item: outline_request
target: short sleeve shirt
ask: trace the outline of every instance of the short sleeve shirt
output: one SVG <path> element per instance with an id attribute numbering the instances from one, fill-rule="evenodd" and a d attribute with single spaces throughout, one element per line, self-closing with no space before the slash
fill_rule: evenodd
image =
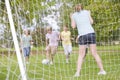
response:
<path id="1" fill-rule="evenodd" d="M 62 39 L 63 37 L 62 44 L 65 45 L 71 45 L 71 39 L 70 41 L 71 33 L 70 31 L 64 32 L 66 31 L 62 31 L 61 33 Z"/>
<path id="2" fill-rule="evenodd" d="M 46 35 L 46 39 L 49 39 L 49 46 L 58 46 L 59 34 L 60 33 L 56 31 L 52 31 L 51 35 L 50 33 L 47 33 Z"/>
<path id="3" fill-rule="evenodd" d="M 77 26 L 78 32 L 80 36 L 83 35 L 85 35 L 89 33 L 94 33 L 94 30 L 90 22 L 89 16 L 90 14 L 90 12 L 86 10 L 83 10 L 79 12 L 75 12 L 72 17 L 74 20 Z"/>
<path id="4" fill-rule="evenodd" d="M 22 46 L 23 48 L 28 47 L 30 47 L 32 38 L 30 35 L 26 36 L 27 35 L 22 35 Z"/>

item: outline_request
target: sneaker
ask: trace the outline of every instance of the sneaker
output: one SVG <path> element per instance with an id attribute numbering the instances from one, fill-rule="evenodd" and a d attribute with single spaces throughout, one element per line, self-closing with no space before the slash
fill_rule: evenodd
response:
<path id="1" fill-rule="evenodd" d="M 77 71 L 74 76 L 75 77 L 79 77 L 80 75 Z"/>
<path id="2" fill-rule="evenodd" d="M 106 75 L 106 72 L 105 71 L 101 71 L 97 74 L 100 75 Z"/>
<path id="3" fill-rule="evenodd" d="M 50 64 L 53 65 L 53 62 L 51 60 Z"/>
<path id="4" fill-rule="evenodd" d="M 69 60 L 66 60 L 67 65 L 69 62 Z"/>

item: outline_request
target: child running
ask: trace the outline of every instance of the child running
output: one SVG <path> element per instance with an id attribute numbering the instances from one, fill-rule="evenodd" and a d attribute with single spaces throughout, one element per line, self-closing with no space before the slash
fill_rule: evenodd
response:
<path id="1" fill-rule="evenodd" d="M 61 33 L 62 44 L 64 49 L 64 52 L 66 56 L 66 63 L 69 63 L 69 59 L 71 52 L 72 54 L 72 48 L 71 37 L 71 33 L 72 32 L 68 31 L 68 27 L 66 25 L 65 27 L 64 25 L 63 30 Z"/>
<path id="2" fill-rule="evenodd" d="M 24 34 L 22 35 L 21 42 L 21 46 L 24 54 L 25 60 L 28 65 L 29 62 L 29 57 L 31 48 L 31 44 L 33 44 L 32 40 L 32 36 L 30 35 L 30 31 L 26 29 L 25 31 L 24 29 Z"/>
<path id="3" fill-rule="evenodd" d="M 46 41 L 46 57 L 49 61 L 52 66 L 53 62 L 53 58 L 56 53 L 58 45 L 59 37 L 59 32 L 55 31 L 52 31 L 52 27 L 47 27 Z"/>

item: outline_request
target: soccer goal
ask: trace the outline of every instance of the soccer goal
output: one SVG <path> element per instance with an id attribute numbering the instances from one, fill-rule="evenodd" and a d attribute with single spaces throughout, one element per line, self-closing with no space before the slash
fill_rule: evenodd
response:
<path id="1" fill-rule="evenodd" d="M 119 80 L 120 78 L 120 1 L 118 0 L 63 0 L 4 0 L 0 0 L 0 80 Z M 77 42 L 76 44 L 76 39 L 78 35 L 78 33 L 77 29 L 72 29 L 71 25 L 70 14 L 74 12 L 74 8 L 76 4 L 81 3 L 82 3 L 84 9 L 89 10 L 94 21 L 93 27 L 96 33 L 97 51 L 102 60 L 103 66 L 105 70 L 108 73 L 105 75 L 98 75 L 99 69 L 95 60 L 92 56 L 91 53 L 89 46 L 89 44 L 87 48 L 86 55 L 84 59 L 79 77 L 74 77 L 74 75 L 76 71 L 77 65 L 77 61 L 79 54 L 79 46 Z M 61 33 L 66 25 L 68 26 L 68 30 L 71 32 L 72 52 L 69 57 L 69 62 L 67 62 L 65 53 L 62 45 L 62 41 L 61 38 L 58 42 L 58 45 L 56 53 L 54 56 L 53 60 L 54 60 L 52 64 L 46 58 L 46 40 L 47 28 L 48 26 L 52 27 L 52 31 L 57 31 L 55 32 Z M 31 48 L 29 58 L 29 62 L 26 62 L 26 57 L 25 59 L 24 51 L 21 50 L 21 39 L 25 29 L 26 29 L 30 30 L 30 34 L 32 37 L 33 44 L 31 44 Z"/>

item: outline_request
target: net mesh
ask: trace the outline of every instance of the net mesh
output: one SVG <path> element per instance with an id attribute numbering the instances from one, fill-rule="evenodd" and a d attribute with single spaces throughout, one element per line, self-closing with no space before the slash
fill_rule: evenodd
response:
<path id="1" fill-rule="evenodd" d="M 3 80 L 9 80 L 20 79 L 20 73 L 17 60 L 15 52 L 13 48 L 14 48 L 12 37 L 10 28 L 8 19 L 7 14 L 7 13 L 4 0 L 0 0 L 0 79 Z"/>
<path id="2" fill-rule="evenodd" d="M 23 30 L 27 28 L 31 30 L 31 33 L 34 43 L 32 47 L 30 55 L 29 64 L 25 64 L 25 62 L 23 54 L 21 54 L 23 58 L 24 63 L 28 80 L 119 80 L 120 78 L 120 34 L 120 15 L 119 17 L 120 11 L 120 1 L 118 0 L 72 0 L 74 1 L 68 0 L 10 0 L 10 3 L 12 11 L 13 18 L 16 30 L 16 32 L 19 42 L 23 31 Z M 88 51 L 83 63 L 82 68 L 80 75 L 80 77 L 72 77 L 75 73 L 76 69 L 76 64 L 78 56 L 78 52 L 79 48 L 77 43 L 75 43 L 75 38 L 77 37 L 78 33 L 77 34 L 77 29 L 73 30 L 70 25 L 70 13 L 75 11 L 74 10 L 74 5 L 79 3 L 83 3 L 85 9 L 90 10 L 91 10 L 91 14 L 94 20 L 94 22 L 93 26 L 95 30 L 96 34 L 97 44 L 97 49 L 98 53 L 102 59 L 103 64 L 105 69 L 107 73 L 108 74 L 104 76 L 100 76 L 96 74 L 100 71 L 94 59 L 91 54 L 90 50 L 88 47 Z M 1 3 L 0 10 L 0 75 L 1 73 L 0 78 L 2 80 L 6 79 L 7 80 L 20 80 L 21 78 L 17 59 L 16 54 L 14 50 L 14 47 L 11 33 L 6 9 L 4 0 L 0 0 L 0 5 Z M 68 24 L 70 30 L 72 34 L 72 46 L 73 50 L 71 55 L 70 56 L 70 60 L 69 64 L 66 64 L 66 60 L 61 41 L 59 41 L 59 44 L 57 52 L 54 57 L 54 64 L 52 65 L 46 65 L 42 64 L 42 60 L 46 58 L 45 55 L 45 42 L 46 26 L 50 25 L 53 29 L 58 31 L 61 32 L 64 24 Z"/>

